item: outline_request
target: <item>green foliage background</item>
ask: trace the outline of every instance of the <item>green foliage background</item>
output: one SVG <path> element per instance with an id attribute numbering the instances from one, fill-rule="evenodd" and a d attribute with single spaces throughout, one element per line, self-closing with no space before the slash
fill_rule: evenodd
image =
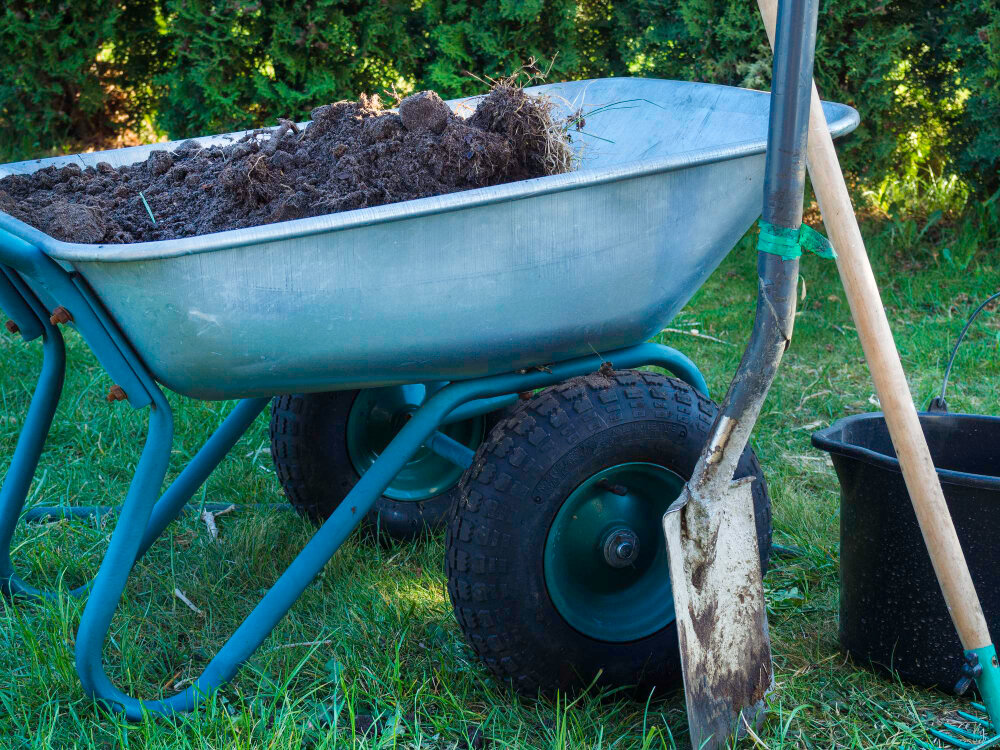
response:
<path id="1" fill-rule="evenodd" d="M 770 77 L 770 52 L 752 0 L 306 0 L 136 0 L 53 2 L 22 0 L 0 14 L 0 155 L 6 160 L 108 139 L 145 121 L 174 138 L 273 124 L 278 116 L 306 117 L 311 108 L 333 100 L 389 89 L 433 88 L 446 97 L 479 92 L 483 85 L 469 74 L 492 78 L 509 73 L 532 55 L 552 65 L 550 80 L 613 75 L 657 76 L 766 88 Z M 869 188 L 909 169 L 958 174 L 982 197 L 1000 188 L 1000 0 L 921 0 L 913 1 L 821 0 L 816 74 L 823 96 L 856 106 L 863 124 L 841 147 L 844 165 Z"/>
<path id="2" fill-rule="evenodd" d="M 36 0 L 19 0 L 4 4 L 0 14 L 0 155 L 11 158 L 27 157 L 44 150 L 59 148 L 65 144 L 105 139 L 137 125 L 143 116 L 157 108 L 161 91 L 153 89 L 153 79 L 168 65 L 167 36 L 160 20 L 158 0 L 107 2 L 100 0 L 76 0 L 72 2 L 48 2 Z"/>

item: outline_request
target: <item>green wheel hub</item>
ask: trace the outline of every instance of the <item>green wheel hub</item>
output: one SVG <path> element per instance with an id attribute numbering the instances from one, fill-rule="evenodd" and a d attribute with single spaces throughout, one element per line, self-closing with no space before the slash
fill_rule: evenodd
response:
<path id="1" fill-rule="evenodd" d="M 594 639 L 607 642 L 629 642 L 654 634 L 674 620 L 673 600 L 662 527 L 662 516 L 686 483 L 679 475 L 654 463 L 621 463 L 590 476 L 570 494 L 557 513 L 547 535 L 543 559 L 545 580 L 549 595 L 557 611 L 574 629 Z"/>
<path id="2" fill-rule="evenodd" d="M 429 396 L 444 384 L 413 384 L 361 390 L 355 400 L 348 417 L 346 429 L 346 444 L 351 463 L 359 476 L 365 473 L 412 415 Z M 386 497 L 401 501 L 422 501 L 446 492 L 457 484 L 464 470 L 422 446 L 396 476 L 384 493 Z M 480 416 L 465 421 L 442 426 L 441 431 L 472 450 L 476 450 L 484 437 L 484 419 Z"/>

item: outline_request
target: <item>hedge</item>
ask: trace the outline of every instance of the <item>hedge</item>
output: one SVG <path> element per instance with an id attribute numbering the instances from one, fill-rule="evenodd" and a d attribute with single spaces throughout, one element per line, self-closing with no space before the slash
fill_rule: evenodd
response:
<path id="1" fill-rule="evenodd" d="M 1000 187 L 1000 0 L 941 0 L 920 13 L 914 9 L 912 21 L 924 46 L 919 67 L 924 76 L 923 86 L 938 107 L 948 137 L 943 146 L 950 167 L 979 189 L 981 193 L 991 193 Z"/>
<path id="2" fill-rule="evenodd" d="M 341 0 L 311 0 L 305 3 L 270 0 L 165 0 L 164 7 L 171 65 L 168 71 L 156 79 L 165 91 L 156 120 L 172 137 L 185 137 L 274 124 L 276 118 L 291 115 L 301 120 L 315 106 L 363 92 L 380 91 L 416 74 L 421 31 L 406 2 L 395 0 L 345 2 Z"/>
<path id="3" fill-rule="evenodd" d="M 36 0 L 21 0 L 6 4 L 0 14 L 0 152 L 6 158 L 24 158 L 71 143 L 78 144 L 108 139 L 136 125 L 159 104 L 153 81 L 167 63 L 165 35 L 157 22 L 157 0 L 106 2 L 102 0 L 75 0 L 71 2 L 43 2 Z"/>
<path id="4" fill-rule="evenodd" d="M 273 124 L 278 116 L 306 117 L 313 106 L 362 93 L 433 88 L 446 97 L 481 92 L 483 79 L 506 75 L 532 56 L 551 64 L 550 80 L 615 75 L 657 76 L 766 88 L 770 81 L 770 53 L 752 0 L 305 0 L 147 0 L 107 2 L 86 1 L 69 3 L 22 2 L 0 15 L 0 40 L 6 53 L 0 61 L 0 152 L 11 159 L 117 134 L 147 116 L 173 138 Z M 843 164 L 863 182 L 873 182 L 921 158 L 937 171 L 956 171 L 983 195 L 1000 186 L 1000 0 L 911 1 L 821 0 L 816 76 L 825 97 L 854 105 L 862 115 L 862 127 L 842 145 Z"/>

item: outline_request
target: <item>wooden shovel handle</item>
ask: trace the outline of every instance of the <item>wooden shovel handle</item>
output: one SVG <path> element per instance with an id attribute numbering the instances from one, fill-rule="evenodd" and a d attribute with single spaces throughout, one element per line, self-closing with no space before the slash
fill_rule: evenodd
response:
<path id="1" fill-rule="evenodd" d="M 918 418 L 882 303 L 815 85 L 812 90 L 807 158 L 809 172 L 826 228 L 837 254 L 837 265 L 859 336 L 917 519 L 948 608 L 963 645 L 968 650 L 991 645 L 990 634 Z M 777 0 L 757 0 L 770 42 L 773 48 L 777 14 Z"/>

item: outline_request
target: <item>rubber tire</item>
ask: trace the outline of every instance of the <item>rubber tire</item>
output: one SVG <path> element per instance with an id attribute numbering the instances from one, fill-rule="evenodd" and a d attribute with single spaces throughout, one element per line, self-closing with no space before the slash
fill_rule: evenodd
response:
<path id="1" fill-rule="evenodd" d="M 619 644 L 595 640 L 576 631 L 560 616 L 548 595 L 542 560 L 549 528 L 562 503 L 579 484 L 598 471 L 623 462 L 644 461 L 661 465 L 689 479 L 717 412 L 717 406 L 686 383 L 651 372 L 617 371 L 609 378 L 597 374 L 574 379 L 540 392 L 491 432 L 459 486 L 461 494 L 447 537 L 446 561 L 449 593 L 458 622 L 472 648 L 495 676 L 510 682 L 521 695 L 573 693 L 595 681 L 601 687 L 634 687 L 644 695 L 654 686 L 661 693 L 682 683 L 675 622 L 642 639 Z M 771 509 L 765 480 L 755 454 L 748 448 L 740 460 L 735 477 L 754 475 L 753 493 L 762 570 L 766 572 L 771 540 Z"/>
<path id="2" fill-rule="evenodd" d="M 270 427 L 270 450 L 279 481 L 290 504 L 304 517 L 319 525 L 332 514 L 360 478 L 348 454 L 346 436 L 347 419 L 359 390 L 322 393 L 281 395 L 272 400 Z M 445 526 L 458 497 L 458 485 L 448 491 L 421 501 L 400 501 L 381 495 L 362 522 L 362 527 L 397 540 L 413 540 L 426 530 L 437 530 Z M 505 415 L 506 409 L 486 415 L 485 434 Z"/>

